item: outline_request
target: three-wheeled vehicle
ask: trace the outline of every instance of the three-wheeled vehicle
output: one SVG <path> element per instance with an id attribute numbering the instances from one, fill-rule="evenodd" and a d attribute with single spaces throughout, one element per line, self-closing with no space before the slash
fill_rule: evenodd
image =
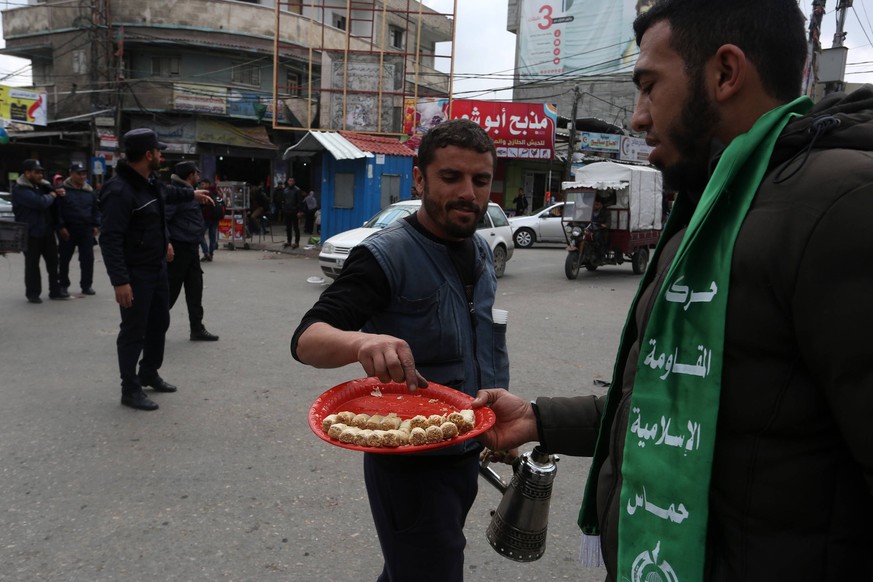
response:
<path id="1" fill-rule="evenodd" d="M 662 227 L 662 175 L 657 169 L 605 161 L 590 164 L 577 171 L 573 182 L 563 182 L 562 187 L 565 202 L 563 219 L 568 245 L 564 271 L 568 279 L 576 279 L 581 266 L 592 272 L 602 265 L 620 264 L 629 259 L 634 273 L 641 274 L 647 267 L 650 249 L 657 243 Z M 595 200 L 602 204 L 599 220 L 592 221 Z"/>

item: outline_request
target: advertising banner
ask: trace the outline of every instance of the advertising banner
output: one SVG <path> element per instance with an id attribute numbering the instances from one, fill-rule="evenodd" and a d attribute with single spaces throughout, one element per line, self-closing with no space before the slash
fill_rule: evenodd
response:
<path id="1" fill-rule="evenodd" d="M 223 87 L 204 85 L 196 85 L 175 83 L 173 87 L 173 106 L 175 110 L 208 113 L 223 115 L 227 114 L 227 89 Z"/>
<path id="2" fill-rule="evenodd" d="M 220 219 L 218 227 L 218 240 L 231 242 L 244 240 L 244 218 L 241 216 L 235 216 L 232 219 L 231 217 Z"/>
<path id="3" fill-rule="evenodd" d="M 0 118 L 18 123 L 43 126 L 47 125 L 47 94 L 33 91 L 0 85 Z"/>
<path id="4" fill-rule="evenodd" d="M 654 148 L 647 145 L 643 138 L 627 136 L 623 136 L 621 140 L 621 146 L 619 159 L 624 161 L 641 162 L 647 162 L 649 154 Z"/>
<path id="5" fill-rule="evenodd" d="M 275 109 L 272 96 L 267 94 L 240 90 L 230 90 L 227 96 L 227 114 L 232 117 L 261 118 L 265 120 L 272 120 L 275 113 Z M 288 122 L 284 104 L 280 100 L 279 114 L 277 121 L 284 123 Z M 258 115 L 258 109 L 263 106 L 263 115 Z"/>
<path id="6" fill-rule="evenodd" d="M 465 100 L 453 100 L 449 116 L 449 100 L 445 98 L 425 98 L 417 100 L 407 98 L 404 108 L 404 132 L 411 136 L 406 145 L 416 150 L 422 136 L 434 126 L 448 119 L 467 118 L 481 126 L 493 140 L 499 158 L 551 160 L 554 156 L 555 132 L 557 121 L 557 107 L 552 104 Z"/>
<path id="7" fill-rule="evenodd" d="M 653 0 L 520 0 L 519 67 L 521 80 L 543 80 L 553 76 L 572 75 L 604 75 L 632 70 L 638 51 L 632 32 L 632 23 L 638 13 L 648 9 Z"/>
<path id="8" fill-rule="evenodd" d="M 592 151 L 612 153 L 620 153 L 621 138 L 622 136 L 614 134 L 609 134 L 590 132 L 579 132 L 579 151 Z"/>

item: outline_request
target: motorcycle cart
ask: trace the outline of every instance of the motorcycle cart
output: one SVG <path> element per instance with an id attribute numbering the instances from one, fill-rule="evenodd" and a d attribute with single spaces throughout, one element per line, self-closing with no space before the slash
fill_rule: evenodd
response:
<path id="1" fill-rule="evenodd" d="M 659 170 L 610 162 L 597 162 L 584 167 L 576 173 L 574 182 L 564 182 L 562 186 L 565 202 L 563 220 L 568 244 L 568 254 L 565 261 L 565 273 L 568 279 L 576 279 L 581 267 L 593 272 L 601 265 L 618 265 L 630 260 L 634 274 L 642 274 L 647 267 L 650 251 L 658 241 L 662 225 L 662 178 Z M 595 199 L 600 201 L 608 216 L 607 229 L 591 221 Z"/>

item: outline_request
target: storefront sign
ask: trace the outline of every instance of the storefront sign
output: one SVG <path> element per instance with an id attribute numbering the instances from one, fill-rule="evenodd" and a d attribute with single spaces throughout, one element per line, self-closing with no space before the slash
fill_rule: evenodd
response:
<path id="1" fill-rule="evenodd" d="M 225 115 L 227 111 L 227 89 L 223 87 L 204 85 L 177 84 L 174 86 L 173 99 L 173 107 L 177 110 L 198 112 Z"/>
<path id="2" fill-rule="evenodd" d="M 612 153 L 619 153 L 620 149 L 622 136 L 613 134 L 609 134 L 590 132 L 579 132 L 579 151 L 594 151 Z"/>
<path id="3" fill-rule="evenodd" d="M 43 93 L 0 85 L 0 119 L 26 124 L 43 126 L 47 125 L 47 94 Z"/>
<path id="4" fill-rule="evenodd" d="M 647 162 L 649 154 L 654 148 L 647 145 L 644 139 L 630 136 L 623 136 L 621 140 L 620 153 L 619 159 L 624 161 L 643 162 Z"/>
<path id="5" fill-rule="evenodd" d="M 404 132 L 412 137 L 405 143 L 416 150 L 421 138 L 430 128 L 448 119 L 466 118 L 472 120 L 486 130 L 496 146 L 498 158 L 551 160 L 554 155 L 555 131 L 557 120 L 557 107 L 553 104 L 463 100 L 452 100 L 450 112 L 448 99 L 438 98 L 426 98 L 417 100 L 407 98 L 404 108 Z"/>

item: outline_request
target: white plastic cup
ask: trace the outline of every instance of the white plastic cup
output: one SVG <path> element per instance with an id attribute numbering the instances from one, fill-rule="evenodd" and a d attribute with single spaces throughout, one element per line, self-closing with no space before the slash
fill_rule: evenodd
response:
<path id="1" fill-rule="evenodd" d="M 499 324 L 506 325 L 508 320 L 508 311 L 500 309 L 492 308 L 492 319 L 495 324 Z"/>

